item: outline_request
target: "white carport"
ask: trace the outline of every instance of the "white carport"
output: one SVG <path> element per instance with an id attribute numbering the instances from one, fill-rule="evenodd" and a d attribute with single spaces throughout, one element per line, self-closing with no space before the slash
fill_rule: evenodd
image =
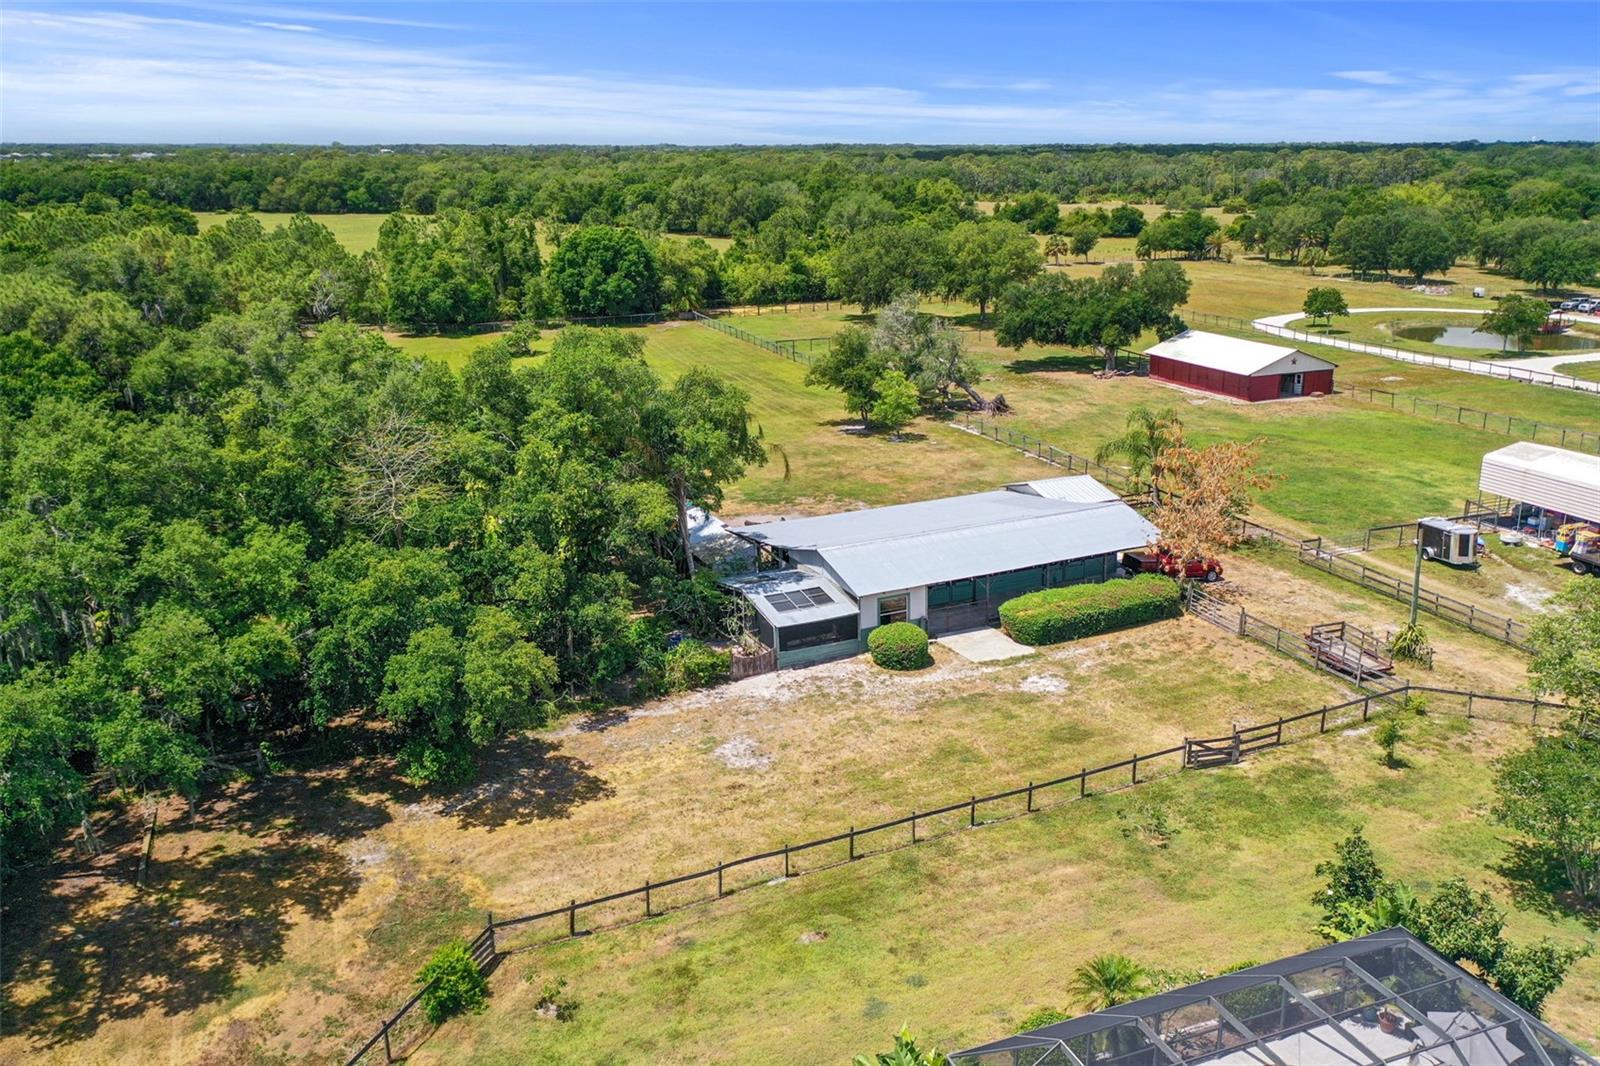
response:
<path id="1" fill-rule="evenodd" d="M 1600 457 L 1532 442 L 1518 442 L 1483 456 L 1479 485 L 1481 491 L 1579 520 L 1600 523 Z"/>

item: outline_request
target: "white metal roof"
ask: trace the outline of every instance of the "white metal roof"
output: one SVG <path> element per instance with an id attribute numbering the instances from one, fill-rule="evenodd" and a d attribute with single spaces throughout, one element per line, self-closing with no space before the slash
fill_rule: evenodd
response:
<path id="1" fill-rule="evenodd" d="M 1119 499 L 1118 495 L 1090 475 L 1071 475 L 1045 479 L 1014 483 L 1004 486 L 1008 490 L 1052 499 L 1078 502 L 1105 502 Z"/>
<path id="2" fill-rule="evenodd" d="M 857 615 L 859 609 L 855 600 L 826 575 L 813 568 L 803 567 L 740 575 L 725 579 L 723 584 L 745 595 L 760 614 L 778 629 L 789 628 L 804 623 Z M 793 610 L 779 610 L 768 598 L 771 594 L 795 592 L 808 589 L 819 589 L 828 596 L 829 602 Z"/>
<path id="3" fill-rule="evenodd" d="M 1517 442 L 1483 456 L 1479 485 L 1482 491 L 1590 521 L 1600 522 L 1600 457 L 1532 442 Z"/>
<path id="4" fill-rule="evenodd" d="M 1119 499 L 1082 502 L 1002 489 L 957 497 L 737 528 L 737 534 L 774 547 L 814 551 L 855 597 L 986 575 L 1057 561 L 1111 553 L 1144 546 L 1156 539 L 1157 529 Z"/>
<path id="5" fill-rule="evenodd" d="M 1290 347 L 1193 330 L 1188 330 L 1148 349 L 1145 354 L 1170 358 L 1192 365 L 1247 376 L 1262 374 L 1299 373 L 1336 368 L 1335 364 Z"/>

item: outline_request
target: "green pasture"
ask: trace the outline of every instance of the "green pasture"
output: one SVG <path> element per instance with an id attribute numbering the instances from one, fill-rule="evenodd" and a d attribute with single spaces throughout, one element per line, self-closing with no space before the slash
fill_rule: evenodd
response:
<path id="1" fill-rule="evenodd" d="M 1388 871 L 1425 893 L 1456 874 L 1491 890 L 1510 910 L 1509 935 L 1578 944 L 1593 933 L 1576 918 L 1562 915 L 1528 854 L 1480 813 L 1490 803 L 1490 759 L 1525 738 L 1520 729 L 1438 717 L 1405 721 L 1404 770 L 1384 769 L 1370 735 L 1358 730 L 1268 754 L 1238 768 L 1186 775 L 793 880 L 773 882 L 727 899 L 595 936 L 511 956 L 500 971 L 488 1012 L 450 1023 L 415 1060 L 448 1063 L 780 1062 L 802 1047 L 809 1061 L 843 1062 L 861 1051 L 881 1050 L 903 1024 L 947 1051 L 1009 1034 L 1036 1007 L 1073 1008 L 1066 986 L 1071 969 L 1095 953 L 1113 949 L 1160 968 L 1216 970 L 1313 948 L 1315 866 L 1350 828 L 1363 825 Z M 1550 1024 L 1591 1045 L 1600 1026 L 1600 959 L 1582 960 L 1546 1007 Z M 532 1008 L 543 989 L 559 979 L 578 1010 L 569 1022 L 541 1018 Z M 1176 831 L 1163 846 L 1138 829 L 1159 810 Z"/>

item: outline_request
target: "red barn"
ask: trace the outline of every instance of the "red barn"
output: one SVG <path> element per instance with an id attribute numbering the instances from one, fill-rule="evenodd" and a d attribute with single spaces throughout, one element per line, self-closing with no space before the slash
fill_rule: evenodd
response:
<path id="1" fill-rule="evenodd" d="M 1188 387 L 1253 401 L 1332 393 L 1334 364 L 1293 348 L 1198 331 L 1190 330 L 1147 349 L 1150 377 Z"/>

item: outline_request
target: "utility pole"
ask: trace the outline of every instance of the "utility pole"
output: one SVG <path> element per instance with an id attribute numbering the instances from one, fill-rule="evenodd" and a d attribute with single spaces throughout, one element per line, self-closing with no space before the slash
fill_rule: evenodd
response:
<path id="1" fill-rule="evenodd" d="M 1421 527 L 1419 523 L 1416 528 L 1416 552 L 1414 565 L 1413 584 L 1410 606 L 1410 626 L 1415 627 L 1418 622 L 1420 586 L 1420 581 L 1423 559 L 1423 545 L 1421 535 Z"/>

